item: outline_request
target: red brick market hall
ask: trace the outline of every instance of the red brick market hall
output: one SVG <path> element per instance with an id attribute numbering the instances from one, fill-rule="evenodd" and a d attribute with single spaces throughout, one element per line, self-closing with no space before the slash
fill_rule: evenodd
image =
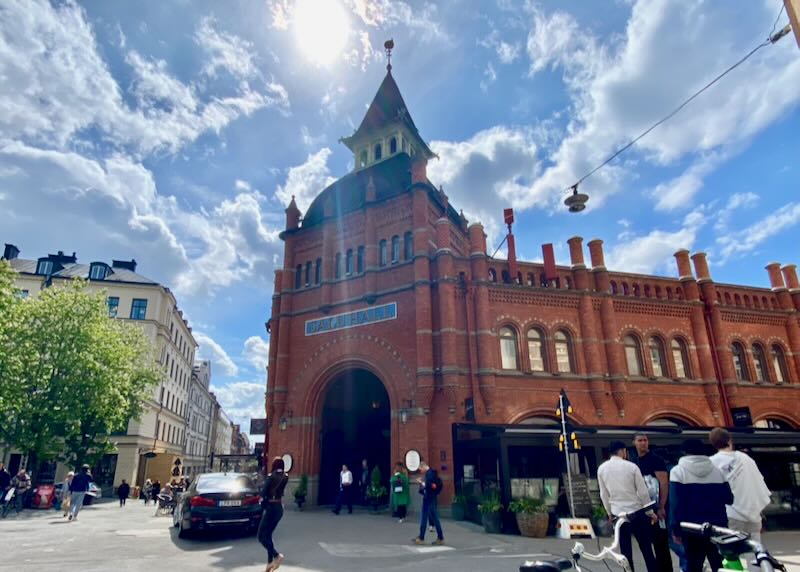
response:
<path id="1" fill-rule="evenodd" d="M 588 480 L 589 491 L 609 439 L 631 439 L 636 428 L 646 428 L 654 447 L 669 461 L 679 453 L 680 442 L 718 424 L 736 427 L 735 441 L 756 459 L 773 493 L 772 515 L 786 523 L 800 515 L 800 290 L 795 265 L 774 263 L 753 270 L 754 280 L 769 279 L 769 288 L 715 283 L 704 252 L 690 253 L 677 244 L 675 277 L 642 275 L 606 267 L 602 240 L 569 239 L 570 265 L 557 265 L 547 244 L 543 264 L 517 260 L 513 233 L 508 231 L 508 259 L 492 258 L 482 223 L 468 220 L 427 175 L 426 162 L 437 159 L 418 131 L 390 68 L 356 132 L 341 141 L 352 151 L 354 169 L 321 191 L 304 213 L 293 200 L 287 207 L 283 267 L 275 273 L 270 331 L 266 454 L 293 457 L 292 479 L 308 474 L 310 502 L 333 503 L 341 464 L 348 464 L 357 480 L 362 457 L 380 468 L 386 482 L 390 467 L 414 451 L 436 468 L 445 482 L 444 507 L 456 490 L 475 500 L 489 486 L 499 486 L 505 501 L 529 490 L 558 490 L 565 466 L 558 452 L 554 413 L 560 390 L 565 389 L 575 410 L 570 422 L 580 432 L 584 447 L 570 458 L 575 472 Z"/>

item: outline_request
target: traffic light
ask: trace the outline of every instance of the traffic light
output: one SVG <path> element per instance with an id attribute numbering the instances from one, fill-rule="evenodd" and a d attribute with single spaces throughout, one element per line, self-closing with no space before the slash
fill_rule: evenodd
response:
<path id="1" fill-rule="evenodd" d="M 560 393 L 560 397 L 556 409 L 556 416 L 560 418 L 562 414 L 562 407 L 566 415 L 573 415 L 573 409 L 571 405 L 564 389 L 562 389 Z"/>

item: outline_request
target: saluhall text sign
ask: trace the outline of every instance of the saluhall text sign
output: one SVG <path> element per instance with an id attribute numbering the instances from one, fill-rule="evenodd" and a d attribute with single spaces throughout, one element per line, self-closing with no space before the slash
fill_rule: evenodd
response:
<path id="1" fill-rule="evenodd" d="M 380 322 L 397 319 L 397 302 L 390 303 L 360 310 L 338 314 L 323 318 L 305 321 L 305 336 L 310 336 Z"/>

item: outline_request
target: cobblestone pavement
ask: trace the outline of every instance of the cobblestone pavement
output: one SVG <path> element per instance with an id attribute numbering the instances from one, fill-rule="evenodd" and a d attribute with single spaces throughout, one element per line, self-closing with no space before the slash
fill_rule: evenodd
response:
<path id="1" fill-rule="evenodd" d="M 116 503 L 108 502 L 85 508 L 77 522 L 69 523 L 54 511 L 27 511 L 0 521 L 0 571 L 39 572 L 78 570 L 82 572 L 167 572 L 203 570 L 254 572 L 265 569 L 265 553 L 254 537 L 233 533 L 216 534 L 185 540 L 179 539 L 169 517 L 154 517 L 152 506 L 145 507 L 139 501 L 132 501 L 121 510 Z M 545 553 L 567 555 L 572 542 L 555 539 L 529 539 L 512 536 L 485 534 L 480 527 L 467 523 L 444 522 L 446 546 L 413 546 L 410 542 L 417 532 L 416 524 L 410 520 L 401 525 L 386 515 L 363 513 L 336 516 L 324 511 L 296 512 L 289 506 L 275 536 L 277 547 L 287 555 L 282 569 L 287 572 L 405 570 L 425 572 L 474 571 L 515 572 L 524 560 Z M 776 555 L 788 564 L 790 572 L 800 572 L 800 532 L 779 532 L 767 534 L 765 540 Z M 594 572 L 606 569 L 595 563 L 589 567 Z M 636 570 L 645 570 L 640 561 Z"/>

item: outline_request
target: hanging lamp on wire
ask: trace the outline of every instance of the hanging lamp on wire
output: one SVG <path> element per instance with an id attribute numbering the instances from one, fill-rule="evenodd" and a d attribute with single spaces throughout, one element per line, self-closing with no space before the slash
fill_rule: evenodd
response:
<path id="1" fill-rule="evenodd" d="M 589 199 L 588 195 L 578 192 L 578 185 L 577 183 L 571 187 L 572 193 L 565 199 L 564 203 L 568 208 L 569 212 L 576 213 L 583 211 L 586 207 L 586 203 Z"/>

